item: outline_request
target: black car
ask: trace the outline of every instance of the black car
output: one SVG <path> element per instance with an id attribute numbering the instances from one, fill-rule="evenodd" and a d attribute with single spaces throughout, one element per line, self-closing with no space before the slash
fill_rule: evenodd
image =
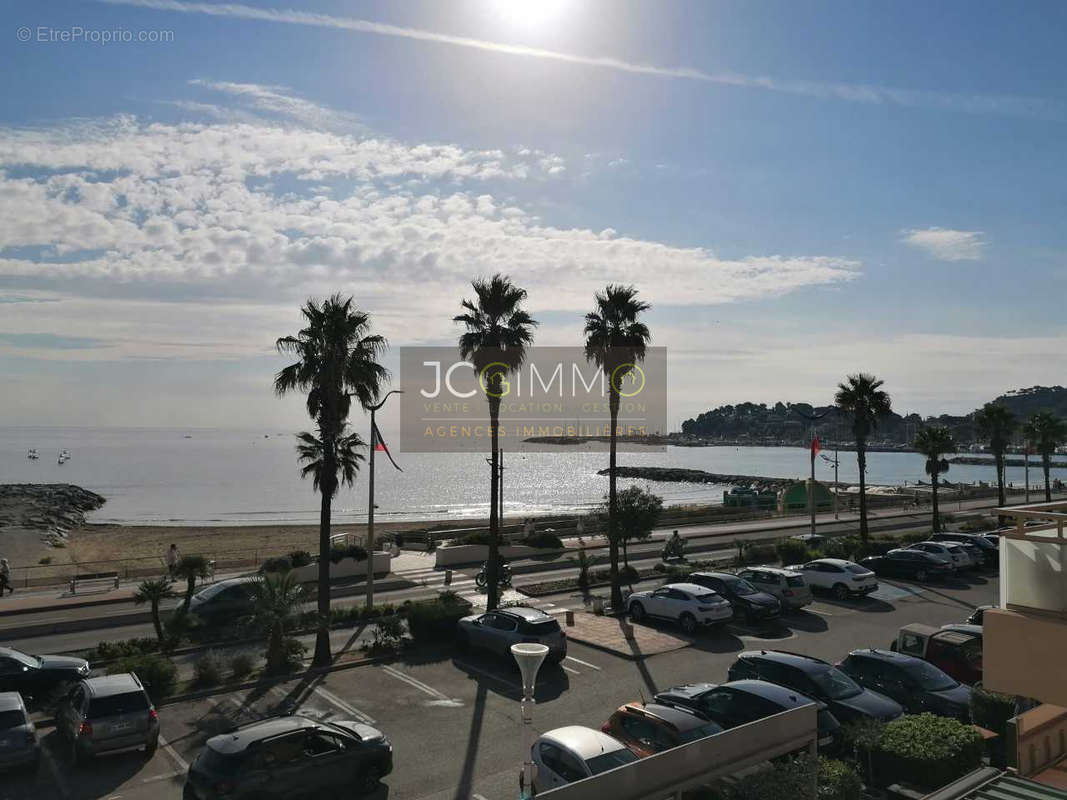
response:
<path id="1" fill-rule="evenodd" d="M 970 722 L 971 689 L 959 683 L 930 662 L 914 657 L 887 650 L 873 649 L 854 650 L 840 665 L 840 669 L 861 685 L 895 699 L 910 713 L 929 712 L 943 716 L 953 717 L 965 722 Z"/>
<path id="2" fill-rule="evenodd" d="M 933 534 L 929 537 L 930 541 L 957 543 L 963 545 L 972 556 L 977 555 L 982 559 L 979 563 L 987 567 L 996 567 L 999 563 L 999 547 L 983 535 L 958 532 L 942 532 Z"/>
<path id="3" fill-rule="evenodd" d="M 954 570 L 950 563 L 933 555 L 919 550 L 903 549 L 894 549 L 881 556 L 875 556 L 862 559 L 859 563 L 879 575 L 914 579 L 920 582 L 925 582 L 930 579 L 942 579 L 950 577 Z"/>
<path id="4" fill-rule="evenodd" d="M 87 677 L 90 671 L 89 662 L 80 658 L 50 655 L 30 655 L 12 648 L 0 647 L 0 691 L 17 691 L 25 697 L 42 699 L 63 685 L 79 681 Z"/>
<path id="5" fill-rule="evenodd" d="M 829 747 L 837 741 L 841 725 L 825 705 L 790 689 L 761 680 L 740 680 L 722 684 L 705 683 L 681 685 L 656 694 L 655 702 L 692 711 L 728 729 L 814 702 L 818 709 L 819 747 Z"/>
<path id="6" fill-rule="evenodd" d="M 902 715 L 903 709 L 897 701 L 865 688 L 831 664 L 813 657 L 786 652 L 761 650 L 742 652 L 728 671 L 729 680 L 756 679 L 770 682 L 794 690 L 825 704 L 831 713 L 843 724 L 864 719 L 890 721 Z"/>
<path id="7" fill-rule="evenodd" d="M 777 618 L 781 613 L 781 603 L 773 595 L 759 590 L 749 582 L 731 573 L 711 572 L 695 572 L 688 575 L 687 582 L 711 589 L 729 601 L 733 608 L 735 617 L 740 617 L 749 623 L 761 622 Z"/>
<path id="8" fill-rule="evenodd" d="M 258 577 L 247 576 L 218 581 L 202 589 L 192 596 L 189 606 L 189 613 L 208 624 L 218 624 L 235 621 L 252 613 L 253 607 L 252 591 Z"/>
<path id="9" fill-rule="evenodd" d="M 235 731 L 211 737 L 189 769 L 183 793 L 183 800 L 237 800 L 307 796 L 329 797 L 349 794 L 354 787 L 360 794 L 374 791 L 381 778 L 393 771 L 392 745 L 382 732 L 370 726 L 350 721 L 325 722 L 294 715 L 271 718 L 239 727 Z"/>

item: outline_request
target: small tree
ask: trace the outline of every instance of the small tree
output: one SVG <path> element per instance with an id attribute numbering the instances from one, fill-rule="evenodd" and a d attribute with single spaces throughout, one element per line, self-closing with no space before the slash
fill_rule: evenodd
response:
<path id="1" fill-rule="evenodd" d="M 1051 458 L 1056 449 L 1067 437 L 1067 423 L 1048 411 L 1042 410 L 1031 415 L 1023 427 L 1023 433 L 1029 443 L 1041 456 L 1041 460 L 1045 486 L 1045 502 L 1051 502 L 1051 485 L 1050 476 Z"/>
<path id="2" fill-rule="evenodd" d="M 160 605 L 162 600 L 177 596 L 173 589 L 173 584 L 169 577 L 164 576 L 157 579 L 149 579 L 141 582 L 133 596 L 136 605 L 140 605 L 146 603 L 150 604 L 152 620 L 157 636 L 161 644 L 165 641 L 165 637 L 160 616 Z"/>
<path id="3" fill-rule="evenodd" d="M 266 649 L 267 673 L 285 672 L 289 662 L 286 645 L 286 634 L 289 624 L 303 600 L 303 589 L 292 573 L 269 573 L 258 577 L 250 585 L 250 594 L 253 606 L 251 625 L 266 635 Z"/>
<path id="4" fill-rule="evenodd" d="M 637 486 L 633 486 L 617 493 L 616 500 L 617 517 L 616 532 L 622 549 L 624 566 L 628 567 L 628 542 L 633 541 L 642 541 L 649 538 L 660 517 L 663 507 L 662 498 Z"/>
<path id="5" fill-rule="evenodd" d="M 175 577 L 186 580 L 186 586 L 180 611 L 183 615 L 187 611 L 196 587 L 196 581 L 207 577 L 209 573 L 209 566 L 208 561 L 203 555 L 188 555 L 182 557 L 175 569 Z"/>
<path id="6" fill-rule="evenodd" d="M 925 470 L 931 479 L 932 525 L 934 533 L 940 532 L 942 527 L 939 512 L 938 496 L 939 476 L 949 470 L 950 465 L 943 455 L 956 452 L 956 443 L 949 429 L 944 426 L 931 426 L 919 431 L 914 440 L 913 447 L 927 458 Z"/>

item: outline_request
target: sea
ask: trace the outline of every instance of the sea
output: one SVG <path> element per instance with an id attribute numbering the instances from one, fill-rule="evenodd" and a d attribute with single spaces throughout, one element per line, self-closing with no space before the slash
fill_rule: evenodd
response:
<path id="1" fill-rule="evenodd" d="M 89 519 L 101 523 L 197 525 L 299 524 L 318 522 L 319 499 L 310 480 L 300 479 L 293 433 L 242 430 L 0 427 L 0 483 L 72 483 L 102 494 L 108 502 Z M 380 453 L 376 461 L 376 519 L 381 521 L 464 520 L 488 517 L 489 469 L 485 455 L 474 453 L 396 453 L 399 472 Z M 601 503 L 608 487 L 607 477 L 596 473 L 607 466 L 606 446 L 591 444 L 558 446 L 549 452 L 520 443 L 504 453 L 504 513 L 510 519 L 587 511 Z M 810 470 L 808 449 L 785 447 L 671 447 L 619 453 L 619 465 L 694 468 L 716 473 L 791 478 L 806 478 Z M 913 453 L 868 453 L 867 481 L 872 485 L 899 485 L 924 480 L 924 457 Z M 667 505 L 718 504 L 729 486 L 620 479 L 620 488 L 639 484 L 661 495 Z M 369 496 L 365 466 L 352 488 L 342 487 L 333 503 L 333 520 L 340 523 L 365 521 Z M 952 465 L 946 479 L 956 482 L 993 481 L 995 476 L 991 465 Z M 839 477 L 842 482 L 858 481 L 855 452 L 840 452 Z M 816 478 L 830 483 L 834 478 L 832 464 L 817 458 Z M 1022 486 L 1024 470 L 1020 467 L 1007 469 L 1007 480 Z M 1031 486 L 1042 482 L 1036 463 L 1030 469 Z M 57 464 L 60 451 L 69 450 L 70 460 Z M 30 447 L 39 452 L 37 461 L 26 458 Z M 1058 469 L 1052 476 L 1067 479 L 1067 469 Z"/>

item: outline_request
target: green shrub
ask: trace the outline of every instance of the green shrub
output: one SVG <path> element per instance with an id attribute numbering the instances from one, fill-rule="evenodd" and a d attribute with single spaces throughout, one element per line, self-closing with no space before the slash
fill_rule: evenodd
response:
<path id="1" fill-rule="evenodd" d="M 224 666 L 222 657 L 215 650 L 207 650 L 194 663 L 194 684 L 203 687 L 215 686 L 223 682 Z"/>
<path id="2" fill-rule="evenodd" d="M 153 703 L 157 704 L 174 693 L 177 685 L 177 668 L 171 660 L 159 654 L 148 653 L 123 657 L 108 667 L 108 674 L 135 673 L 141 681 Z"/>
<path id="3" fill-rule="evenodd" d="M 155 638 L 135 638 L 110 642 L 106 641 L 101 642 L 85 655 L 90 662 L 118 659 L 124 657 L 156 652 L 160 649 L 159 641 Z"/>
<path id="4" fill-rule="evenodd" d="M 250 653 L 245 650 L 234 655 L 230 661 L 230 668 L 233 679 L 239 682 L 251 674 L 255 667 L 255 657 Z"/>
<path id="5" fill-rule="evenodd" d="M 260 569 L 260 573 L 285 573 L 290 571 L 293 566 L 291 559 L 287 556 L 279 556 L 266 559 Z"/>
<path id="6" fill-rule="evenodd" d="M 450 641 L 454 639 L 457 621 L 470 613 L 471 605 L 451 592 L 442 595 L 436 600 L 417 601 L 407 604 L 407 617 L 409 632 L 417 643 Z"/>
<path id="7" fill-rule="evenodd" d="M 749 565 L 766 564 L 774 561 L 777 557 L 777 553 L 775 545 L 749 545 L 743 548 L 742 564 Z"/>
<path id="8" fill-rule="evenodd" d="M 287 554 L 293 568 L 295 568 L 309 565 L 313 562 L 313 558 L 309 552 L 304 550 L 295 550 Z"/>
<path id="9" fill-rule="evenodd" d="M 339 546 L 331 547 L 330 554 L 330 560 L 333 564 L 337 564 L 342 560 L 346 558 L 352 558 L 359 562 L 367 559 L 367 551 L 361 545 L 345 545 Z"/>
<path id="10" fill-rule="evenodd" d="M 295 638 L 285 638 L 283 645 L 283 668 L 287 671 L 293 671 L 303 666 L 303 661 L 306 650 L 305 645 Z"/>
<path id="11" fill-rule="evenodd" d="M 900 538 L 902 545 L 908 545 L 928 540 L 929 534 L 922 532 L 909 532 L 903 534 Z"/>
<path id="12" fill-rule="evenodd" d="M 970 708 L 973 723 L 996 733 L 1002 737 L 1006 735 L 1008 720 L 1015 716 L 1015 700 L 1014 696 L 997 693 L 978 687 L 972 689 Z"/>
<path id="13" fill-rule="evenodd" d="M 863 783 L 856 771 L 850 766 L 842 761 L 820 757 L 818 761 L 817 773 L 818 787 L 817 796 L 819 800 L 855 800 L 862 797 Z"/>
<path id="14" fill-rule="evenodd" d="M 739 779 L 729 791 L 728 796 L 733 800 L 780 800 L 791 797 L 810 797 L 810 790 L 816 766 L 812 758 L 804 755 L 796 758 L 780 761 L 767 768 L 750 773 Z"/>
<path id="15" fill-rule="evenodd" d="M 668 566 L 662 562 L 658 562 L 653 565 L 653 570 L 656 572 L 665 573 L 669 571 Z"/>
<path id="16" fill-rule="evenodd" d="M 990 531 L 998 529 L 999 526 L 996 517 L 983 517 L 976 519 L 968 520 L 962 523 L 959 527 L 959 531 L 973 533 Z"/>
<path id="17" fill-rule="evenodd" d="M 775 544 L 775 552 L 780 562 L 784 565 L 797 564 L 806 562 L 811 560 L 812 556 L 811 550 L 805 542 L 795 539 L 785 539 Z"/>
<path id="18" fill-rule="evenodd" d="M 977 729 L 953 719 L 924 713 L 919 715 L 907 715 L 887 724 L 873 752 L 875 781 L 883 785 L 902 781 L 926 788 L 939 788 L 980 767 L 983 753 L 983 743 Z"/>
<path id="19" fill-rule="evenodd" d="M 580 589 L 584 591 L 588 589 L 590 581 L 589 575 L 590 569 L 590 560 L 584 546 L 579 549 L 577 561 L 579 570 L 577 580 L 577 584 Z"/>
<path id="20" fill-rule="evenodd" d="M 481 531 L 466 535 L 458 541 L 459 544 L 468 545 L 484 545 L 486 546 L 490 544 L 490 534 L 486 531 Z"/>
<path id="21" fill-rule="evenodd" d="M 546 531 L 532 533 L 521 540 L 521 544 L 531 547 L 553 549 L 563 549 L 564 546 L 560 538 L 555 533 Z"/>
<path id="22" fill-rule="evenodd" d="M 826 539 L 820 547 L 823 557 L 845 559 L 852 559 L 860 543 L 859 539 L 855 537 L 839 537 Z"/>
<path id="23" fill-rule="evenodd" d="M 401 645 L 404 634 L 403 620 L 397 614 L 380 618 L 374 628 L 372 644 L 370 648 L 373 651 L 394 651 Z"/>
<path id="24" fill-rule="evenodd" d="M 632 583 L 638 581 L 640 577 L 638 570 L 631 565 L 624 565 L 619 567 L 619 578 L 622 583 Z"/>

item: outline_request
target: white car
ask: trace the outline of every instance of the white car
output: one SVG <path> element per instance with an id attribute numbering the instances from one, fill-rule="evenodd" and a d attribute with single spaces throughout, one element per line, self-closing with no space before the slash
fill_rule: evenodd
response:
<path id="1" fill-rule="evenodd" d="M 802 564 L 788 566 L 784 569 L 800 573 L 811 588 L 831 591 L 836 598 L 843 600 L 855 595 L 867 595 L 879 588 L 876 574 L 865 567 L 848 560 L 832 558 L 821 558 Z"/>
<path id="2" fill-rule="evenodd" d="M 950 563 L 954 569 L 959 570 L 969 568 L 972 563 L 970 557 L 962 547 L 946 542 L 923 541 L 911 545 L 904 549 L 923 551 Z"/>
<path id="3" fill-rule="evenodd" d="M 535 788 L 538 793 L 590 777 L 638 760 L 637 756 L 618 740 L 598 730 L 582 726 L 567 726 L 549 731 L 538 737 L 531 749 L 532 760 L 536 766 Z"/>
<path id="4" fill-rule="evenodd" d="M 686 633 L 692 634 L 701 626 L 721 625 L 733 618 L 733 610 L 729 602 L 715 591 L 692 583 L 671 583 L 653 590 L 636 592 L 627 597 L 627 610 L 631 618 L 636 622 L 648 617 L 677 621 Z"/>

